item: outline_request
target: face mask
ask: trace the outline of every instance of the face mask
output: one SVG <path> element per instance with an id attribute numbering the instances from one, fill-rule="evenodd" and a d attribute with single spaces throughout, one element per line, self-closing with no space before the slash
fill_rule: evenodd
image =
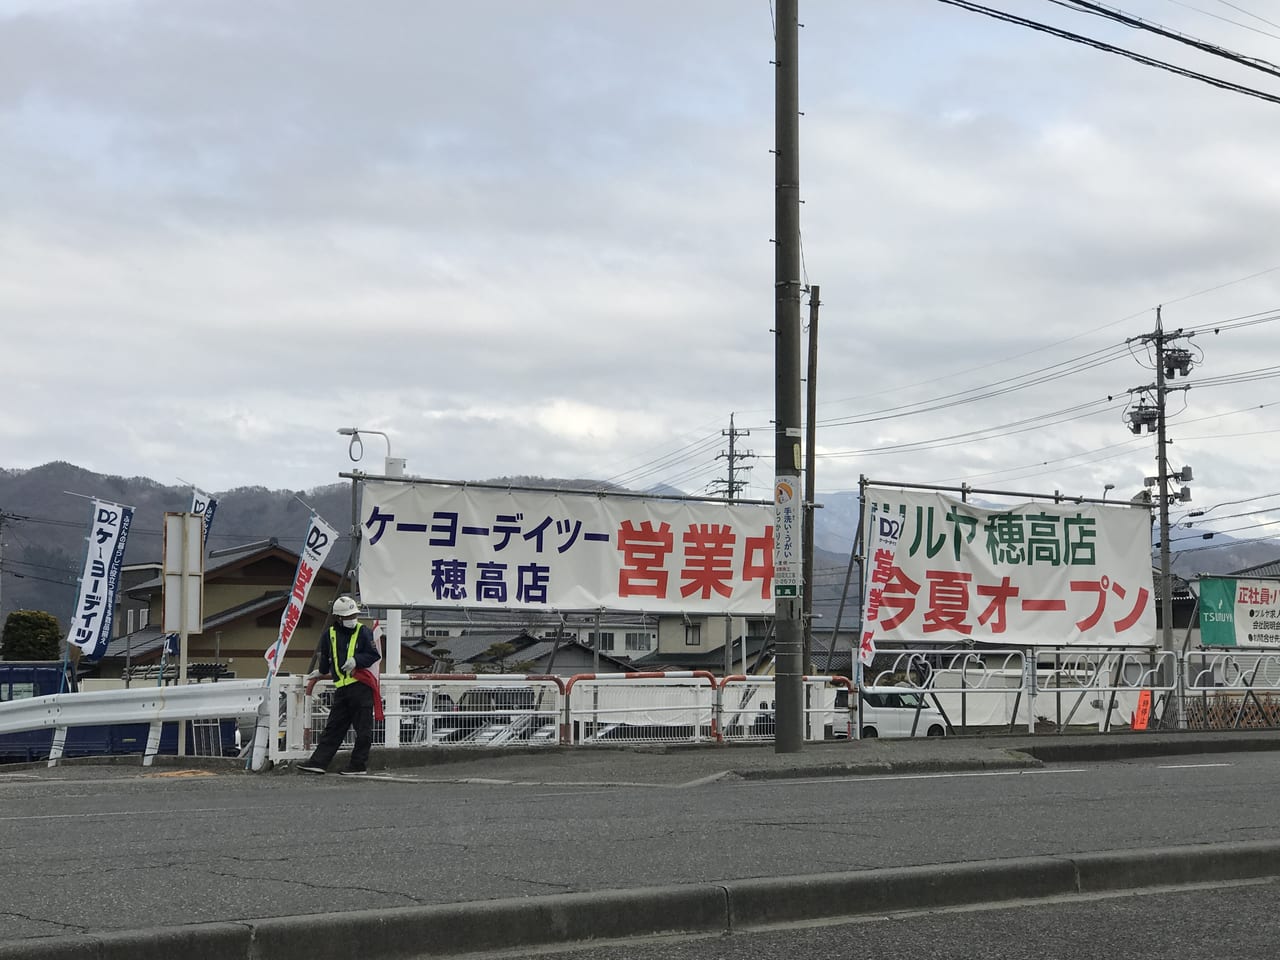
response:
<path id="1" fill-rule="evenodd" d="M 358 618 L 352 617 L 341 620 L 343 626 L 349 629 L 355 628 L 359 622 Z"/>

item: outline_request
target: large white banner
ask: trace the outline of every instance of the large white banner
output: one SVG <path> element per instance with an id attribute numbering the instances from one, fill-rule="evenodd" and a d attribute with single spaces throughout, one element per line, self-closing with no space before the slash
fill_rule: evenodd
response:
<path id="1" fill-rule="evenodd" d="M 289 597 L 281 619 L 277 640 L 265 651 L 264 656 L 268 664 L 268 682 L 279 669 L 302 614 L 314 580 L 338 537 L 337 531 L 317 515 L 312 515 L 303 549 L 300 555 Z"/>
<path id="2" fill-rule="evenodd" d="M 902 507 L 904 523 L 891 576 L 882 586 L 876 637 L 877 641 L 970 641 L 1023 645 L 1154 645 L 1156 641 L 1149 512 L 1140 508 L 1031 501 L 997 509 L 986 509 L 937 493 L 868 487 L 865 498 L 893 515 Z"/>
<path id="3" fill-rule="evenodd" d="M 773 613 L 773 505 L 667 500 L 564 492 L 490 489 L 459 485 L 364 482 L 361 489 L 359 582 L 362 602 L 372 606 L 436 606 L 504 609 L 615 610 L 766 615 Z"/>

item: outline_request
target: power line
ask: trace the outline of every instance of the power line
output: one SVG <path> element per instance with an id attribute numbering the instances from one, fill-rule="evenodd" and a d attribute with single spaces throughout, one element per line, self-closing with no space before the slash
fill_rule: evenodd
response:
<path id="1" fill-rule="evenodd" d="M 1239 93 L 1273 103 L 1280 104 L 1280 97 L 1266 92 L 1168 63 L 1121 47 L 1035 21 L 1010 14 L 966 0 L 937 0 L 939 2 L 1027 28 L 1128 58 L 1143 65 L 1154 67 L 1191 79 L 1195 79 L 1226 91 Z"/>
<path id="2" fill-rule="evenodd" d="M 1060 362 L 980 387 L 970 388 L 938 397 L 841 418 L 820 420 L 817 426 L 826 427 L 859 425 L 923 413 L 936 412 L 965 404 L 999 397 L 1027 388 L 1053 382 L 1075 374 L 1095 369 L 1128 356 L 1128 344 L 1115 344 L 1081 356 Z"/>
<path id="3" fill-rule="evenodd" d="M 1280 39 L 1280 35 L 1270 33 L 1244 23 L 1222 16 L 1192 5 L 1181 0 L 1167 0 L 1169 2 L 1217 20 L 1231 24 L 1274 39 Z M 1255 15 L 1248 14 L 1263 22 L 1271 24 L 1271 22 Z"/>
<path id="4" fill-rule="evenodd" d="M 1246 56 L 1209 42 L 1174 31 L 1157 24 L 1090 0 L 1050 0 L 1058 5 L 1071 9 L 1090 13 L 1120 24 L 1152 33 L 1210 54 L 1273 76 L 1280 77 L 1280 67 L 1266 60 Z"/>

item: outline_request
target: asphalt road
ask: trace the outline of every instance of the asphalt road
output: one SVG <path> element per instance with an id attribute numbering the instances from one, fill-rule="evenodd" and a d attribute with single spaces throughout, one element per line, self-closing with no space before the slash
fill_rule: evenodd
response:
<path id="1" fill-rule="evenodd" d="M 723 775 L 686 759 L 616 757 L 610 778 L 591 765 L 562 767 L 556 777 L 529 778 L 542 758 L 498 760 L 486 767 L 407 769 L 377 780 L 166 769 L 68 767 L 53 771 L 0 771 L 0 851 L 7 873 L 0 907 L 0 941 L 166 925 L 637 887 L 1195 843 L 1280 838 L 1271 799 L 1280 776 L 1280 752 L 1236 753 L 1023 768 L 760 780 Z M 473 776 L 506 768 L 516 777 Z M 663 772 L 635 781 L 641 767 Z"/>

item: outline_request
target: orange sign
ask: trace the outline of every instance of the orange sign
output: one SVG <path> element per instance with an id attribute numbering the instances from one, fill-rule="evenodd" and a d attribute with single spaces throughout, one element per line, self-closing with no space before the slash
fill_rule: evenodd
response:
<path id="1" fill-rule="evenodd" d="M 1139 692 L 1136 711 L 1131 724 L 1133 730 L 1147 730 L 1149 725 L 1152 702 L 1152 692 L 1148 689 L 1144 689 Z"/>

